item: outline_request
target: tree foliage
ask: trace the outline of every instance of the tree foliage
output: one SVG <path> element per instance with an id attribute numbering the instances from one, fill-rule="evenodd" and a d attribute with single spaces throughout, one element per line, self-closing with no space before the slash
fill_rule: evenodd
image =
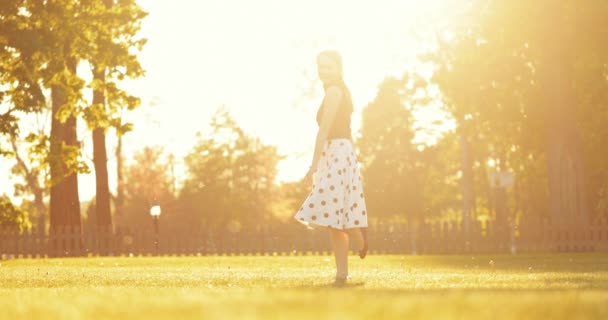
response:
<path id="1" fill-rule="evenodd" d="M 211 123 L 211 131 L 208 136 L 198 135 L 198 141 L 189 155 L 185 158 L 188 174 L 180 194 L 184 212 L 193 215 L 185 220 L 199 224 L 203 223 L 213 227 L 223 227 L 229 224 L 251 225 L 271 219 L 271 206 L 275 199 L 276 188 L 274 184 L 277 172 L 276 166 L 281 157 L 278 153 L 276 147 L 263 144 L 259 139 L 248 136 L 237 124 L 225 109 L 219 109 L 213 117 Z"/>

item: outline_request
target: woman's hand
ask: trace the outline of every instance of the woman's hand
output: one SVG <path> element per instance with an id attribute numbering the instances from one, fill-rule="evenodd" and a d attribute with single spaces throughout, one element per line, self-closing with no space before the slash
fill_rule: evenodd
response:
<path id="1" fill-rule="evenodd" d="M 315 170 L 314 171 L 313 166 L 310 166 L 308 171 L 305 176 L 304 179 L 308 184 L 312 185 L 313 179 L 312 180 Z"/>

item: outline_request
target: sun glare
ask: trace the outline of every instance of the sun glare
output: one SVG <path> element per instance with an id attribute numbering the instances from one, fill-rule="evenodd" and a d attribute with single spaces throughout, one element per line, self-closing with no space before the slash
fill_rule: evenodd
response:
<path id="1" fill-rule="evenodd" d="M 352 120 L 353 133 L 359 131 L 362 108 L 375 97 L 378 84 L 387 76 L 401 76 L 405 70 L 417 70 L 428 73 L 417 60 L 417 54 L 429 49 L 429 34 L 447 25 L 447 21 L 455 16 L 454 4 L 460 1 L 429 0 L 424 2 L 391 0 L 375 1 L 331 1 L 313 0 L 300 3 L 267 0 L 253 1 L 162 1 L 142 0 L 141 5 L 150 14 L 143 22 L 141 35 L 149 41 L 138 56 L 146 72 L 145 77 L 124 82 L 126 89 L 142 99 L 142 107 L 127 115 L 126 120 L 136 123 L 135 130 L 124 137 L 124 152 L 128 162 L 132 154 L 146 145 L 160 145 L 178 159 L 176 172 L 185 172 L 184 164 L 180 162 L 193 146 L 197 132 L 208 132 L 209 119 L 220 105 L 224 105 L 247 134 L 259 137 L 266 143 L 278 146 L 280 153 L 287 157 L 278 164 L 278 182 L 300 180 L 310 164 L 317 127 L 314 116 L 322 97 L 322 88 L 316 79 L 315 56 L 321 50 L 329 48 L 340 50 L 344 59 L 345 79 L 352 92 L 355 110 Z M 423 125 L 443 116 L 438 110 L 415 115 Z M 94 186 L 94 175 L 82 175 L 82 186 Z M 94 187 L 81 190 L 85 200 L 94 194 Z M 85 139 L 85 150 L 92 150 L 89 139 Z M 115 141 L 109 139 L 107 148 L 114 149 Z M 115 177 L 110 174 L 111 185 L 115 187 Z M 446 31 L 442 34 L 449 39 L 452 33 Z M 431 141 L 433 137 L 420 137 L 424 141 Z M 115 159 L 110 159 L 110 166 L 115 166 Z"/>
<path id="2" fill-rule="evenodd" d="M 455 1 L 431 0 L 422 2 L 390 0 L 367 2 L 313 0 L 297 5 L 282 1 L 183 1 L 179 2 L 145 1 L 141 3 L 150 13 L 142 29 L 149 42 L 141 57 L 147 71 L 147 79 L 134 81 L 133 85 L 148 102 L 154 98 L 154 107 L 141 109 L 139 117 L 150 117 L 148 125 L 128 137 L 132 141 L 153 141 L 164 146 L 177 155 L 185 155 L 193 143 L 175 143 L 175 141 L 192 141 L 196 131 L 204 131 L 212 114 L 220 104 L 225 106 L 245 131 L 279 147 L 279 151 L 287 157 L 278 164 L 278 181 L 298 180 L 304 174 L 312 157 L 316 127 L 314 116 L 322 95 L 321 87 L 316 79 L 315 56 L 322 49 L 330 48 L 339 50 L 344 58 L 345 78 L 351 90 L 355 106 L 352 122 L 354 132 L 359 130 L 362 109 L 374 98 L 379 83 L 387 76 L 401 76 L 405 70 L 423 70 L 415 55 L 430 48 L 425 35 L 445 27 L 447 19 L 453 19 Z M 416 115 L 423 124 L 444 116 L 436 110 Z M 425 143 L 434 139 L 427 136 L 419 138 Z M 452 34 L 445 30 L 442 36 L 450 38 Z M 312 95 L 307 93 L 307 88 L 314 88 Z"/>

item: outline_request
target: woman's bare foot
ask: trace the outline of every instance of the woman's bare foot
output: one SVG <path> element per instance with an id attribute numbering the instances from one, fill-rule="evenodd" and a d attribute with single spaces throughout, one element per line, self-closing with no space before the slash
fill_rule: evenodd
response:
<path id="1" fill-rule="evenodd" d="M 334 285 L 339 286 L 345 285 L 347 280 L 347 278 L 336 278 L 334 282 Z"/>
<path id="2" fill-rule="evenodd" d="M 342 286 L 346 285 L 348 279 L 352 278 L 351 277 L 350 275 L 344 276 L 340 276 L 336 275 L 336 277 L 334 281 L 334 285 L 337 286 Z"/>

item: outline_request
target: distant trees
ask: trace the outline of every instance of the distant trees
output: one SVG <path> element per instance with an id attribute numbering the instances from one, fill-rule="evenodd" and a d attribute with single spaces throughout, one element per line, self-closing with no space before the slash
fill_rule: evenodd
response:
<path id="1" fill-rule="evenodd" d="M 468 18 L 461 27 L 453 28 L 451 40 L 436 39 L 437 48 L 419 58 L 434 68 L 430 80 L 410 73 L 386 79 L 379 84 L 376 98 L 365 106 L 356 142 L 371 219 L 414 220 L 440 218 L 470 221 L 484 217 L 507 227 L 529 219 L 549 219 L 558 224 L 586 224 L 608 214 L 608 174 L 604 144 L 608 134 L 608 48 L 606 40 L 608 3 L 597 1 L 498 1 L 472 0 Z M 173 227 L 199 227 L 236 230 L 295 213 L 310 188 L 302 181 L 276 185 L 277 164 L 282 158 L 277 149 L 246 133 L 225 109 L 219 109 L 211 120 L 209 133 L 198 134 L 196 143 L 185 159 L 185 176 L 176 189 L 170 156 L 158 147 L 144 147 L 123 165 L 122 136 L 134 128 L 122 120 L 121 111 L 135 109 L 141 101 L 118 87 L 121 80 L 144 75 L 136 54 L 146 41 L 136 36 L 145 14 L 134 0 L 64 0 L 32 1 L 0 1 L 0 156 L 15 158 L 13 174 L 22 177 L 15 187 L 18 194 L 32 196 L 38 225 L 44 228 L 45 197 L 50 194 L 50 227 L 81 226 L 77 174 L 89 170 L 81 156 L 82 141 L 75 125 L 83 119 L 93 136 L 93 161 L 96 177 L 95 226 L 138 226 L 149 221 L 149 208 L 156 204 L 163 206 L 163 217 Z M 431 102 L 439 102 L 456 124 L 456 130 L 442 133 L 433 146 L 414 141 L 422 129 L 416 125 L 415 113 Z M 117 133 L 118 188 L 113 218 L 109 187 L 106 140 L 111 129 Z M 3 198 L 2 225 L 27 225 L 25 213 Z M 28 132 L 21 121 L 32 114 L 46 115 L 51 128 Z M 498 188 L 490 181 L 494 173 L 504 171 L 515 173 L 514 185 L 508 189 Z M 91 69 L 93 80 L 88 84 L 75 71 L 80 63 Z M 93 101 L 86 101 L 82 95 L 85 89 L 93 90 Z"/>
<path id="2" fill-rule="evenodd" d="M 207 135 L 198 134 L 198 141 L 190 154 L 185 157 L 187 176 L 179 195 L 180 211 L 184 216 L 183 220 L 196 225 L 204 225 L 215 228 L 224 227 L 229 224 L 250 225 L 269 220 L 273 202 L 277 201 L 275 179 L 277 172 L 277 163 L 282 158 L 278 153 L 276 147 L 263 144 L 259 139 L 248 136 L 236 123 L 227 111 L 220 108 L 211 120 L 211 132 Z"/>
<path id="3" fill-rule="evenodd" d="M 185 179 L 175 188 L 172 155 L 168 154 L 160 147 L 145 147 L 136 153 L 124 168 L 124 205 L 119 227 L 134 228 L 151 225 L 150 208 L 154 205 L 161 205 L 163 226 L 175 232 L 192 228 L 201 228 L 215 232 L 237 232 L 244 228 L 256 227 L 266 222 L 275 221 L 278 215 L 284 214 L 289 207 L 302 199 L 290 192 L 278 192 L 286 187 L 276 185 L 277 162 L 284 157 L 278 154 L 276 147 L 263 144 L 259 138 L 251 137 L 241 129 L 226 109 L 220 107 L 212 118 L 210 124 L 210 132 L 206 135 L 198 133 L 197 140 L 192 150 L 184 159 L 186 172 Z M 283 203 L 280 212 L 276 212 L 278 203 Z"/>
<path id="4" fill-rule="evenodd" d="M 379 85 L 377 95 L 363 110 L 362 124 L 356 144 L 360 152 L 359 159 L 363 168 L 364 190 L 369 211 L 375 213 L 369 217 L 385 221 L 395 221 L 408 220 L 412 222 L 422 222 L 425 218 L 441 216 L 455 218 L 452 213 L 460 209 L 459 166 L 458 139 L 451 133 L 444 133 L 436 144 L 430 145 L 414 141 L 419 131 L 429 128 L 417 128 L 414 117 L 416 110 L 426 108 L 430 100 L 426 82 L 418 75 L 407 73 L 400 79 L 388 77 Z M 425 122 L 426 126 L 437 125 Z"/>
<path id="5" fill-rule="evenodd" d="M 563 1 L 558 4 L 546 1 L 517 1 L 474 1 L 469 19 L 463 27 L 454 31 L 455 36 L 452 41 L 440 41 L 438 49 L 428 61 L 434 62 L 436 67 L 432 81 L 439 86 L 446 106 L 458 123 L 457 131 L 466 146 L 463 150 L 471 161 L 462 170 L 466 181 L 467 170 L 472 170 L 472 197 L 475 202 L 488 196 L 483 206 L 492 208 L 496 219 L 514 222 L 519 218 L 549 218 L 556 224 L 585 224 L 604 214 L 599 208 L 605 196 L 605 178 L 606 166 L 598 161 L 603 147 L 597 138 L 608 137 L 605 127 L 598 124 L 606 121 L 606 97 L 608 54 L 604 39 L 607 26 L 608 5 L 595 1 Z M 492 190 L 484 192 L 488 171 L 513 171 L 516 177 L 511 198 L 515 199 L 509 212 L 505 212 L 499 200 L 505 196 Z"/>
<path id="6" fill-rule="evenodd" d="M 173 191 L 173 185 L 170 165 L 168 156 L 160 146 L 154 147 L 145 147 L 141 150 L 135 153 L 132 159 L 125 168 L 124 177 L 127 182 L 124 187 L 124 202 L 123 213 L 118 226 L 133 228 L 139 226 L 143 226 L 150 225 L 150 208 L 155 205 L 159 205 L 163 210 L 163 220 L 167 220 L 173 223 L 178 223 L 172 218 L 175 214 L 175 201 L 176 197 Z"/>
<path id="7" fill-rule="evenodd" d="M 449 41 L 437 36 L 437 49 L 420 56 L 421 62 L 431 64 L 434 73 L 428 81 L 406 74 L 402 79 L 388 78 L 380 86 L 375 100 L 365 107 L 358 142 L 371 215 L 387 218 L 447 217 L 468 220 L 484 217 L 494 220 L 499 228 L 529 220 L 549 219 L 555 224 L 578 225 L 590 223 L 607 214 L 606 167 L 603 142 L 608 136 L 605 124 L 608 114 L 608 47 L 603 40 L 607 29 L 608 4 L 589 1 L 582 2 L 566 1 L 554 6 L 547 1 L 480 1 L 472 1 L 471 13 L 461 27 L 450 29 L 453 36 Z M 413 139 L 423 128 L 414 127 L 411 113 L 429 102 L 420 100 L 437 98 L 456 123 L 456 131 L 444 133 L 435 145 L 422 147 L 414 144 Z M 490 179 L 498 172 L 512 172 L 516 178 L 510 188 L 497 188 Z M 439 97 L 420 89 L 429 87 L 439 88 Z"/>
<path id="8" fill-rule="evenodd" d="M 410 217 L 421 213 L 423 198 L 419 187 L 421 182 L 417 165 L 417 150 L 412 141 L 414 137 L 413 119 L 412 110 L 414 89 L 409 82 L 410 78 L 399 79 L 388 78 L 379 85 L 377 96 L 363 111 L 361 137 L 357 142 L 360 150 L 360 160 L 363 166 L 364 191 L 366 191 L 369 210 L 384 218 L 395 217 Z"/>

